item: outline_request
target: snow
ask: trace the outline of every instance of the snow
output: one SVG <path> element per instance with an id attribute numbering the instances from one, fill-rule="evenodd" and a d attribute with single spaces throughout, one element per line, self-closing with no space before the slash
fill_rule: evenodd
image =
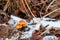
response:
<path id="1" fill-rule="evenodd" d="M 11 15 L 11 18 L 8 22 L 8 24 L 14 27 L 15 27 L 18 22 L 19 24 L 20 19 L 21 20 L 27 21 L 25 20 L 20 18 L 13 15 Z"/>
<path id="2" fill-rule="evenodd" d="M 32 29 L 26 33 L 29 35 L 23 35 L 23 37 L 21 37 L 22 39 L 31 37 L 34 30 L 39 30 L 39 28 L 41 24 L 45 27 L 45 26 L 50 25 L 45 29 L 48 30 L 53 27 L 54 28 L 58 30 L 60 29 L 60 21 L 58 20 L 54 22 L 52 21 L 45 21 L 48 20 L 54 20 L 56 19 L 45 18 L 40 22 L 39 22 L 40 18 L 37 18 L 38 21 L 35 20 L 37 19 L 33 19 L 36 21 L 33 22 L 37 23 L 36 22 L 38 23 L 35 25 L 27 25 Z M 34 21 L 32 20 L 30 24 Z M 24 34 L 25 34 L 25 33 L 24 32 Z M 39 20 L 38 20 L 38 19 L 39 19 Z"/>
<path id="3" fill-rule="evenodd" d="M 40 25 L 42 24 L 44 27 L 48 25 L 50 25 L 46 28 L 46 30 L 49 30 L 50 28 L 52 28 L 52 27 L 58 30 L 60 29 L 60 20 L 57 20 L 57 21 L 46 21 L 46 20 L 55 20 L 55 19 L 50 19 L 50 18 L 43 18 L 43 20 L 40 19 L 40 18 L 34 18 L 31 20 L 30 23 L 27 22 L 27 21 L 25 20 L 27 22 L 27 24 L 30 24 L 34 22 L 35 23 L 38 23 L 34 25 L 28 25 L 29 28 L 31 29 L 28 31 L 22 33 L 22 35 L 21 35 L 21 39 L 25 39 L 25 38 L 28 38 L 31 37 L 34 30 L 39 30 Z M 19 17 L 13 16 L 12 14 L 11 17 L 12 19 L 8 23 L 12 25 L 14 21 L 14 19 L 16 23 L 14 25 L 16 24 L 19 20 L 22 20 L 21 18 L 18 18 Z M 13 21 L 11 22 L 12 19 L 13 19 Z M 23 20 L 24 20 L 24 19 Z"/>
<path id="4" fill-rule="evenodd" d="M 55 36 L 46 36 L 42 39 L 45 40 L 57 40 L 59 39 Z"/>
<path id="5" fill-rule="evenodd" d="M 50 25 L 45 29 L 49 29 L 53 27 L 53 28 L 58 29 L 59 28 L 60 30 L 60 21 L 59 20 L 54 22 L 52 21 L 46 21 L 42 20 L 41 23 L 43 26 Z M 47 20 L 48 20 L 48 19 L 47 18 Z"/>
<path id="6" fill-rule="evenodd" d="M 11 18 L 17 21 L 22 20 L 22 19 L 17 17 L 13 15 L 11 15 Z"/>
<path id="7" fill-rule="evenodd" d="M 41 24 L 45 27 L 45 26 L 50 25 L 45 29 L 49 29 L 53 27 L 54 28 L 58 29 L 59 28 L 60 30 L 60 20 L 54 21 L 55 22 L 51 21 L 45 21 L 48 20 L 56 20 L 54 19 L 46 18 L 42 18 L 44 19 L 40 21 L 39 22 L 40 18 L 37 18 L 38 22 L 37 21 L 37 26 Z M 36 23 L 36 18 L 34 22 Z"/>

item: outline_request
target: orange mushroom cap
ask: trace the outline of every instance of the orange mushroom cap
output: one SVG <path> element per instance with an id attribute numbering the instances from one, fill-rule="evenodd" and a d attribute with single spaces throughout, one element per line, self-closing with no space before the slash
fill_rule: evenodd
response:
<path id="1" fill-rule="evenodd" d="M 24 20 L 20 20 L 19 23 L 20 24 L 16 24 L 16 28 L 19 28 L 17 29 L 24 27 L 28 26 L 27 25 L 27 24 Z"/>

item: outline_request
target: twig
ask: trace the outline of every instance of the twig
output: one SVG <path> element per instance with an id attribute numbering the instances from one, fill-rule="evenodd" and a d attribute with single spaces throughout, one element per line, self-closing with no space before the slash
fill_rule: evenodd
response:
<path id="1" fill-rule="evenodd" d="M 41 16 L 40 23 L 43 19 L 44 18 L 47 16 L 48 16 L 53 13 L 59 10 L 60 10 L 60 8 L 56 9 L 51 12 L 47 14 L 42 17 Z"/>
<path id="2" fill-rule="evenodd" d="M 39 3 L 32 6 L 33 7 L 39 5 L 44 4 L 46 1 Z M 42 0 L 40 0 L 40 1 L 41 1 Z"/>
<path id="3" fill-rule="evenodd" d="M 24 2 L 23 4 L 25 9 L 28 16 L 30 17 L 28 10 L 26 10 L 26 8 L 24 4 Z M 25 0 L 23 0 L 21 1 L 23 2 Z"/>
<path id="4" fill-rule="evenodd" d="M 24 8 L 25 8 L 27 14 L 29 15 L 28 11 L 26 9 L 24 2 L 23 1 L 25 0 L 22 0 Z"/>
<path id="5" fill-rule="evenodd" d="M 9 6 L 10 0 L 7 0 L 7 2 L 5 6 L 4 7 L 3 11 L 6 11 Z"/>
<path id="6" fill-rule="evenodd" d="M 52 14 L 52 13 L 57 11 L 60 10 L 60 8 L 56 9 L 49 13 L 43 16 L 42 18 L 44 18 L 49 15 Z"/>
<path id="7" fill-rule="evenodd" d="M 33 17 L 36 18 L 32 12 L 26 0 L 24 0 L 27 7 Z"/>
<path id="8" fill-rule="evenodd" d="M 53 0 L 48 6 L 46 10 L 46 13 L 49 8 L 54 2 L 55 1 L 57 0 Z"/>
<path id="9" fill-rule="evenodd" d="M 21 1 L 23 4 L 23 6 L 26 12 L 25 14 L 29 16 L 27 17 L 31 17 L 30 16 L 27 10 L 26 9 L 24 2 L 24 0 L 21 0 Z M 20 2 L 16 2 L 19 9 L 20 10 L 21 10 L 19 4 L 18 3 Z M 23 11 L 23 10 L 22 9 L 22 11 Z M 27 13 L 28 14 L 26 14 L 26 13 Z"/>
<path id="10" fill-rule="evenodd" d="M 41 33 L 38 37 L 40 37 L 45 33 L 48 31 L 46 29 L 45 31 Z"/>
<path id="11" fill-rule="evenodd" d="M 60 11 L 60 8 L 57 9 L 49 13 L 41 18 L 42 19 L 51 14 L 54 12 L 58 11 L 59 9 Z M 45 31 L 41 33 L 38 37 L 40 37 L 49 30 L 45 30 Z"/>
<path id="12" fill-rule="evenodd" d="M 45 5 L 45 2 L 41 9 L 41 11 L 42 11 Z M 40 17 L 42 17 L 41 13 L 40 12 Z"/>

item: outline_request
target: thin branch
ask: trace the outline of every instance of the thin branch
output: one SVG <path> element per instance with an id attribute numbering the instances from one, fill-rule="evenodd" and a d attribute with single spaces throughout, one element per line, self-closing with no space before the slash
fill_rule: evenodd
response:
<path id="1" fill-rule="evenodd" d="M 46 10 L 46 13 L 49 8 L 54 2 L 55 1 L 57 0 L 53 0 L 48 6 Z"/>
<path id="2" fill-rule="evenodd" d="M 60 8 L 59 8 L 55 10 L 42 17 L 40 20 L 44 20 L 42 19 L 49 15 L 52 14 L 52 13 L 57 11 L 60 10 Z M 41 37 L 42 35 L 48 31 L 49 30 L 45 30 L 45 31 L 41 33 L 38 37 Z"/>
<path id="3" fill-rule="evenodd" d="M 42 11 L 45 5 L 45 2 L 41 9 L 41 11 Z M 42 18 L 41 12 L 40 15 Z"/>
<path id="4" fill-rule="evenodd" d="M 39 3 L 32 6 L 32 7 L 43 4 L 47 1 L 40 3 Z"/>
<path id="5" fill-rule="evenodd" d="M 44 18 L 49 15 L 59 10 L 60 10 L 60 8 L 56 9 L 49 13 L 43 16 L 42 18 Z"/>
<path id="6" fill-rule="evenodd" d="M 26 12 L 25 14 L 29 16 L 27 17 L 31 17 L 30 16 L 25 6 L 24 0 L 21 0 L 21 1 L 23 4 L 23 6 Z M 19 10 L 21 10 L 19 4 L 18 3 L 20 2 L 16 2 L 18 7 L 19 7 Z M 23 10 L 22 9 L 22 11 L 23 11 Z M 26 13 L 27 13 L 28 14 L 26 14 Z"/>
<path id="7" fill-rule="evenodd" d="M 23 1 L 25 0 L 22 0 L 24 8 L 25 8 L 26 12 L 30 18 L 30 16 L 28 12 L 28 9 L 27 11 L 24 3 Z"/>
<path id="8" fill-rule="evenodd" d="M 38 37 L 40 37 L 45 33 L 48 31 L 46 29 L 45 31 L 41 33 Z"/>
<path id="9" fill-rule="evenodd" d="M 36 18 L 32 12 L 26 0 L 24 0 L 28 9 L 33 17 Z"/>
<path id="10" fill-rule="evenodd" d="M 7 2 L 5 6 L 4 7 L 3 11 L 6 11 L 9 6 L 10 0 L 7 0 Z"/>

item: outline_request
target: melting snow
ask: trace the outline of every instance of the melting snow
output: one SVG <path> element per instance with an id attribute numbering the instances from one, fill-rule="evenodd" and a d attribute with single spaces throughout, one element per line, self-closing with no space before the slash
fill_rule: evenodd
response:
<path id="1" fill-rule="evenodd" d="M 41 24 L 45 27 L 46 25 L 50 25 L 45 29 L 49 29 L 52 28 L 52 27 L 56 29 L 60 29 L 60 20 L 54 21 L 45 21 L 48 20 L 56 20 L 54 19 L 46 18 L 42 18 L 44 19 L 40 21 L 40 18 L 33 18 L 30 22 L 30 23 L 27 22 L 27 24 L 30 24 L 33 22 L 38 24 L 34 25 L 28 25 L 29 28 L 30 26 L 30 31 L 28 31 L 24 32 L 22 36 L 21 35 L 21 39 L 27 38 L 31 37 L 34 30 L 39 30 L 39 28 Z M 11 18 L 17 22 L 20 20 L 21 20 L 21 19 L 12 15 Z M 13 22 L 8 22 L 11 24 Z M 36 21 L 36 19 L 37 19 L 37 20 Z"/>
<path id="2" fill-rule="evenodd" d="M 23 39 L 23 38 L 28 38 L 31 37 L 34 30 L 39 30 L 39 28 L 41 24 L 43 25 L 44 27 L 48 25 L 50 25 L 46 28 L 47 30 L 49 29 L 52 28 L 52 27 L 56 29 L 60 29 L 60 21 L 58 20 L 53 22 L 53 21 L 46 21 L 46 20 L 55 20 L 55 19 L 45 18 L 41 22 L 39 22 L 40 18 L 37 18 L 38 21 L 36 21 L 36 19 L 34 19 L 35 24 L 37 22 L 37 24 L 36 25 L 30 25 L 30 26 L 28 25 L 31 28 L 31 30 L 27 32 L 25 32 L 28 33 L 26 35 L 22 35 L 23 37 L 21 37 Z M 30 24 L 33 22 L 33 19 Z M 24 33 L 25 34 L 25 33 Z M 27 35 L 28 34 L 28 35 Z"/>

